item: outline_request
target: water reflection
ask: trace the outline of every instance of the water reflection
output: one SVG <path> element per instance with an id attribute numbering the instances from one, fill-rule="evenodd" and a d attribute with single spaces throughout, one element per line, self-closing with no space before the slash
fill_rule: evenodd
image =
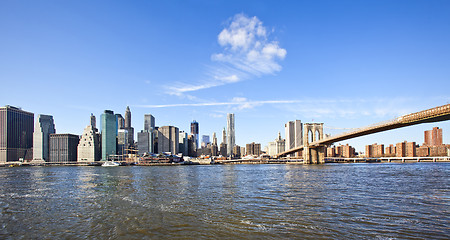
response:
<path id="1" fill-rule="evenodd" d="M 24 238 L 28 239 L 55 238 L 139 239 L 146 238 L 252 238 L 276 239 L 283 238 L 322 239 L 335 238 L 341 239 L 382 238 L 448 238 L 450 189 L 448 185 L 450 164 L 335 164 L 315 166 L 293 165 L 249 165 L 105 168 L 97 167 L 38 167 L 0 168 L 0 217 L 2 224 L 0 231 L 0 238 Z"/>

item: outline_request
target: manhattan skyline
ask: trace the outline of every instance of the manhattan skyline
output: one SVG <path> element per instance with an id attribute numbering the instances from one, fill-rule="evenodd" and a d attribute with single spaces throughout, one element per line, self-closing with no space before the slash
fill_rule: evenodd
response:
<path id="1" fill-rule="evenodd" d="M 26 111 L 53 116 L 57 133 L 70 133 L 81 135 L 92 113 L 99 119 L 102 112 L 107 109 L 124 115 L 125 106 L 130 106 L 133 116 L 131 123 L 137 133 L 144 128 L 144 114 L 153 114 L 157 126 L 172 125 L 189 132 L 191 120 L 199 121 L 200 135 L 219 134 L 226 125 L 226 113 L 235 113 L 236 144 L 241 146 L 253 142 L 261 143 L 262 147 L 275 140 L 279 131 L 284 137 L 284 124 L 297 119 L 303 122 L 323 122 L 327 134 L 335 134 L 387 120 L 406 114 L 446 104 L 450 101 L 448 90 L 450 86 L 450 31 L 450 3 L 446 1 L 325 1 L 311 2 L 229 1 L 209 3 L 201 1 L 157 2 L 138 1 L 133 3 L 102 1 L 95 2 L 3 1 L 0 5 L 0 28 L 3 36 L 0 41 L 0 78 L 4 91 L 0 96 L 0 103 L 21 107 Z M 444 143 L 450 142 L 450 124 L 444 122 L 409 127 L 345 141 L 362 152 L 365 145 L 377 142 L 387 144 L 405 140 L 423 143 L 423 131 L 436 126 L 444 130 Z"/>

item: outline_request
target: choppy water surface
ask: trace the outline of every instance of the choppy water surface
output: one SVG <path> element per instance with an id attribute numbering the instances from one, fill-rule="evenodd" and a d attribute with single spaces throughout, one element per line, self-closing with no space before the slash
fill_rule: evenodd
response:
<path id="1" fill-rule="evenodd" d="M 416 164 L 331 164 L 316 166 L 290 165 L 234 165 L 159 167 L 28 167 L 0 169 L 0 239 L 144 239 L 148 238 L 209 239 L 215 238 L 228 239 L 277 239 L 281 238 L 314 239 L 450 239 L 450 189 L 449 184 L 450 163 L 420 163 Z"/>

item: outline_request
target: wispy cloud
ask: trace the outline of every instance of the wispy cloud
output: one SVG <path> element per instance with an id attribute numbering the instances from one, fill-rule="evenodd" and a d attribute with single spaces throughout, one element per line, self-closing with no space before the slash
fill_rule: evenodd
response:
<path id="1" fill-rule="evenodd" d="M 224 85 L 241 81 L 254 77 L 259 77 L 263 75 L 272 74 L 281 71 L 282 68 L 279 61 L 284 59 L 287 53 L 286 49 L 280 47 L 278 42 L 270 39 L 270 33 L 263 24 L 256 16 L 250 17 L 243 14 L 237 14 L 229 20 L 227 26 L 219 33 L 217 41 L 222 48 L 222 52 L 211 55 L 212 64 L 205 73 L 205 80 L 194 84 L 190 84 L 179 82 L 167 87 L 168 93 L 179 96 L 186 93 Z"/>
<path id="2" fill-rule="evenodd" d="M 286 104 L 299 102 L 300 101 L 292 100 L 272 100 L 254 101 L 250 101 L 245 98 L 233 98 L 232 101 L 226 102 L 214 102 L 192 103 L 185 103 L 173 104 L 151 105 L 136 105 L 133 107 L 152 108 L 160 108 L 183 107 L 197 107 L 218 106 L 239 106 L 239 110 L 251 108 L 265 104 Z"/>

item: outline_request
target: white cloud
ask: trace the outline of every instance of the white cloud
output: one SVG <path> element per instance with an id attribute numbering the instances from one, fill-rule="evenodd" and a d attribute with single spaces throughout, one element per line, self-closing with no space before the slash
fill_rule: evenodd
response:
<path id="1" fill-rule="evenodd" d="M 170 94 L 181 96 L 182 94 L 238 82 L 255 77 L 259 77 L 263 75 L 272 74 L 281 71 L 282 68 L 279 61 L 284 59 L 287 53 L 286 49 L 281 48 L 278 42 L 270 39 L 270 35 L 261 21 L 256 16 L 252 17 L 248 17 L 243 14 L 238 14 L 228 20 L 230 21 L 219 34 L 217 40 L 220 46 L 223 47 L 222 52 L 211 55 L 212 64 L 206 74 L 206 79 L 202 81 L 192 84 L 178 83 L 166 87 Z"/>
<path id="2" fill-rule="evenodd" d="M 265 104 L 281 104 L 296 103 L 301 102 L 296 100 L 273 100 L 253 101 L 249 101 L 248 99 L 240 97 L 234 97 L 231 101 L 227 102 L 214 102 L 192 103 L 169 104 L 155 105 L 136 105 L 133 107 L 152 108 L 159 108 L 182 107 L 194 107 L 217 106 L 238 106 L 237 109 L 241 110 L 251 108 Z"/>

